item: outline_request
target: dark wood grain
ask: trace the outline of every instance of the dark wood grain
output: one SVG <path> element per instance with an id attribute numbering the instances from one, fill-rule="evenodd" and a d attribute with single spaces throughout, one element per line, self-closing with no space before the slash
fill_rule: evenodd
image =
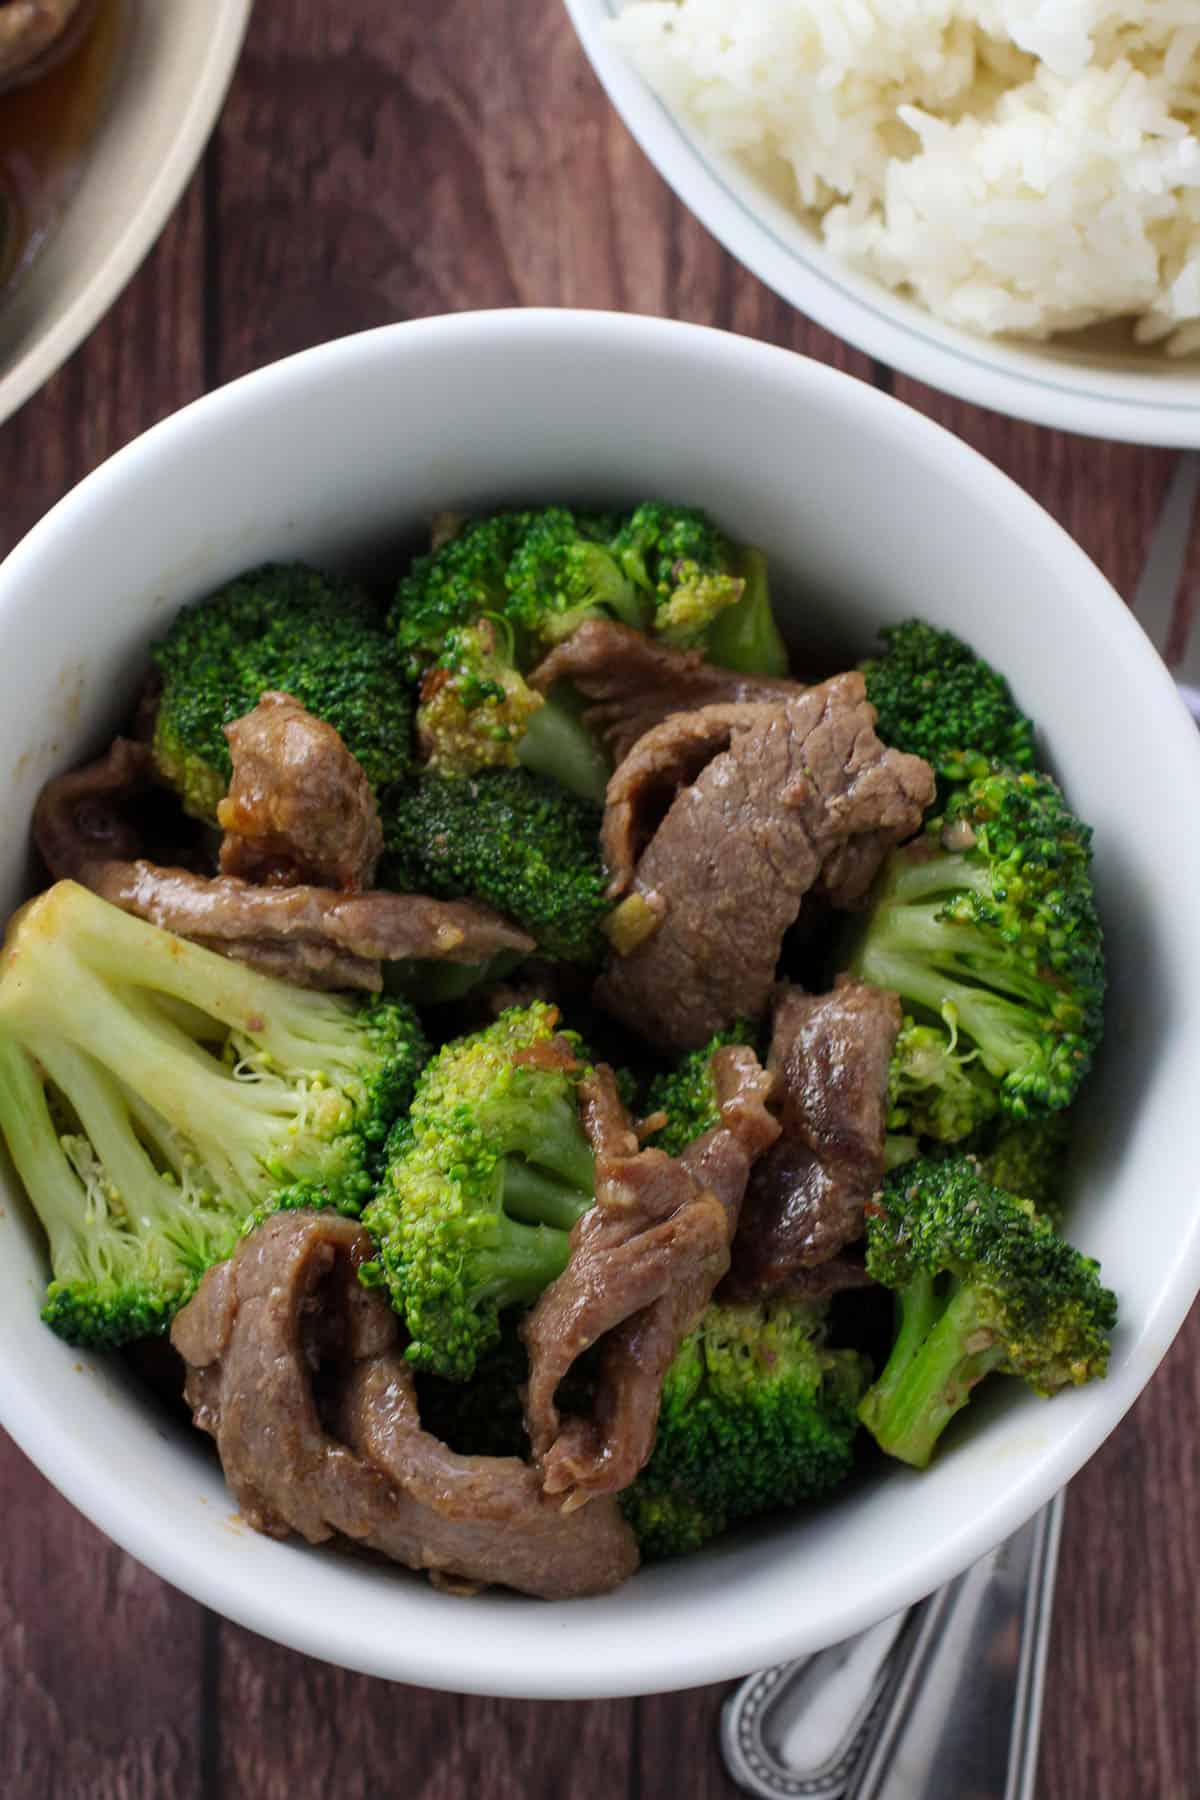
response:
<path id="1" fill-rule="evenodd" d="M 51 1796 L 94 1796 L 96 1800 L 201 1800 L 205 1722 L 203 1609 L 160 1581 L 107 1541 L 50 1488 L 5 1438 L 0 1463 L 0 1515 L 4 1526 L 0 1570 L 0 1791 L 7 1800 L 45 1800 Z"/>
<path id="2" fill-rule="evenodd" d="M 735 265 L 673 199 L 612 113 L 576 45 L 559 0 L 263 0 L 215 142 L 181 209 L 137 280 L 82 351 L 0 434 L 0 554 L 89 469 L 160 417 L 208 387 L 320 339 L 397 319 L 474 307 L 544 304 L 610 307 L 704 321 L 795 349 L 886 385 L 986 454 L 1053 512 L 1126 595 L 1133 589 L 1172 462 L 1168 453 L 1081 439 L 1010 421 L 896 378 L 798 315 Z M 571 1800 L 724 1800 L 733 1794 L 714 1747 L 721 1687 L 627 1702 L 551 1705 L 447 1697 L 343 1674 L 213 1619 L 115 1550 L 53 1493 L 9 1443 L 0 1443 L 0 1794 L 7 1800 L 273 1800 L 401 1794 L 412 1800 L 568 1795 Z M 1193 1316 L 1145 1396 L 1070 1490 L 1046 1697 L 1038 1800 L 1191 1800 L 1200 1790 L 1200 1678 L 1194 1640 L 1200 1601 L 1200 1316 Z"/>
<path id="3" fill-rule="evenodd" d="M 333 1796 L 345 1800 L 395 1794 L 409 1800 L 453 1800 L 475 1795 L 484 1800 L 520 1800 L 534 1794 L 570 1796 L 570 1800 L 604 1800 L 629 1792 L 634 1712 L 631 1702 L 529 1703 L 440 1695 L 348 1674 L 272 1646 L 240 1629 L 226 1626 L 221 1634 L 218 1684 L 220 1792 L 224 1800 L 293 1800 L 293 1796 Z"/>
<path id="4" fill-rule="evenodd" d="M 203 318 L 206 218 L 202 176 L 194 180 L 155 251 L 88 343 L 15 417 L 0 428 L 0 556 L 6 553 L 38 518 L 86 474 L 132 438 L 200 394 L 206 385 Z"/>

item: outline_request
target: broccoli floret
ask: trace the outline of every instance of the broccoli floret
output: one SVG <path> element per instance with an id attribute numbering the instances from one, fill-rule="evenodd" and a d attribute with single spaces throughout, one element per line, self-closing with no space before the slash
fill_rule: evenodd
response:
<path id="1" fill-rule="evenodd" d="M 917 1467 L 926 1467 L 946 1426 L 983 1378 L 994 1371 L 1015 1374 L 1042 1396 L 1104 1376 L 1117 1314 L 1116 1297 L 1099 1282 L 1097 1264 L 1066 1243 L 1028 1201 L 987 1183 L 971 1158 L 919 1160 L 886 1178 L 881 1196 L 867 1207 L 867 1269 L 875 1279 L 898 1294 L 898 1331 L 889 1361 L 859 1407 L 859 1416 L 885 1452 Z"/>
<path id="2" fill-rule="evenodd" d="M 513 554 L 507 573 L 507 615 L 540 651 L 566 639 L 588 618 L 608 617 L 641 630 L 649 623 L 651 609 L 610 549 L 598 538 L 596 528 L 589 520 L 560 507 L 551 507 L 536 515 Z"/>
<path id="3" fill-rule="evenodd" d="M 386 1286 L 412 1337 L 406 1355 L 419 1367 L 455 1380 L 469 1380 L 480 1355 L 500 1340 L 499 1315 L 507 1306 L 531 1304 L 566 1265 L 570 1227 L 593 1202 L 593 1160 L 578 1116 L 576 1088 L 586 1066 L 577 1059 L 578 1038 L 558 1031 L 558 1010 L 542 1003 L 507 1010 L 493 1025 L 444 1046 L 419 1079 L 409 1115 L 391 1134 L 382 1184 L 362 1217 L 377 1242 L 379 1258 L 363 1272 L 366 1279 Z"/>
<path id="4" fill-rule="evenodd" d="M 674 585 L 667 597 L 655 609 L 654 634 L 671 647 L 685 649 L 704 646 L 718 616 L 740 600 L 745 588 L 745 581 L 731 573 L 706 571 L 694 563 L 683 562 L 676 565 L 673 573 Z"/>
<path id="5" fill-rule="evenodd" d="M 1020 1119 L 1066 1107 L 1074 1098 L 1102 1034 L 1105 977 L 1103 943 L 1090 880 L 1090 831 L 1070 813 L 1056 785 L 1044 775 L 999 770 L 955 789 L 943 814 L 914 842 L 890 853 L 850 955 L 849 968 L 858 978 L 897 992 L 918 1023 L 944 1032 L 942 1064 L 952 1109 L 983 1074 L 992 1080 L 998 1109 Z M 937 1060 L 927 1042 L 923 1050 L 936 1073 Z"/>
<path id="6" fill-rule="evenodd" d="M 886 653 L 863 663 L 868 697 L 877 712 L 877 732 L 883 743 L 920 756 L 932 765 L 942 787 L 987 774 L 994 760 L 1019 771 L 1035 767 L 1033 724 L 1017 708 L 1005 679 L 954 635 L 916 619 L 882 630 Z"/>
<path id="7" fill-rule="evenodd" d="M 412 700 L 379 613 L 362 591 L 301 565 L 270 565 L 248 572 L 203 601 L 183 609 L 151 654 L 162 679 L 152 747 L 158 772 L 177 790 L 187 812 L 213 823 L 233 768 L 223 727 L 254 709 L 264 691 L 282 690 L 338 731 L 376 791 L 400 776 L 412 763 Z"/>
<path id="8" fill-rule="evenodd" d="M 647 1120 L 660 1113 L 666 1114 L 666 1122 L 647 1138 L 647 1142 L 673 1156 L 679 1156 L 692 1141 L 721 1123 L 717 1094 L 712 1072 L 712 1057 L 715 1051 L 727 1045 L 757 1045 L 759 1035 L 756 1026 L 749 1019 L 737 1019 L 728 1027 L 716 1033 L 706 1045 L 686 1054 L 672 1070 L 654 1077 L 647 1087 L 643 1112 Z"/>
<path id="9" fill-rule="evenodd" d="M 745 1306 L 710 1305 L 697 1329 L 683 1342 L 665 1376 L 656 1441 L 650 1462 L 620 1500 L 645 1556 L 655 1558 L 689 1553 L 739 1520 L 826 1493 L 846 1477 L 853 1466 L 857 1406 L 871 1373 L 865 1358 L 851 1350 L 830 1351 L 825 1345 L 826 1305 L 779 1301 Z"/>
<path id="10" fill-rule="evenodd" d="M 630 580 L 654 603 L 654 630 L 675 646 L 701 648 L 710 661 L 745 673 L 781 676 L 788 674 L 788 655 L 771 610 L 765 558 L 756 550 L 734 548 L 701 510 L 652 502 L 639 506 L 612 538 L 611 550 Z"/>
<path id="11" fill-rule="evenodd" d="M 1001 1116 L 979 1130 L 954 1149 L 971 1156 L 985 1181 L 1031 1201 L 1040 1215 L 1059 1227 L 1064 1209 L 1063 1186 L 1071 1139 L 1071 1116 L 1060 1112 L 1029 1120 L 1015 1120 Z"/>
<path id="12" fill-rule="evenodd" d="M 591 618 L 611 618 L 639 630 L 655 630 L 672 644 L 700 646 L 711 659 L 745 672 L 787 673 L 787 655 L 771 613 L 764 558 L 729 546 L 702 512 L 650 503 L 622 521 L 555 508 L 506 512 L 468 522 L 435 550 L 415 560 L 398 589 L 390 622 L 409 679 L 422 682 L 421 742 L 434 768 L 468 775 L 488 767 L 518 763 L 599 804 L 612 768 L 603 746 L 586 725 L 577 699 L 563 683 L 539 705 L 523 679 L 545 652 Z M 488 622 L 486 655 L 472 636 Z"/>
<path id="13" fill-rule="evenodd" d="M 418 744 L 428 769 L 443 776 L 469 775 L 489 767 L 514 766 L 532 715 L 545 705 L 544 697 L 530 689 L 512 663 L 512 634 L 504 621 L 484 618 L 473 626 L 451 629 L 442 641 L 438 663 L 427 671 L 421 683 L 417 720 Z"/>
<path id="14" fill-rule="evenodd" d="M 354 1001 L 295 988 L 129 916 L 73 883 L 62 881 L 21 911 L 9 926 L 0 976 L 0 1041 L 5 1045 L 0 1095 L 0 1127 L 50 1242 L 53 1275 L 44 1317 L 63 1336 L 80 1343 L 115 1343 L 163 1330 L 210 1263 L 226 1256 L 247 1221 L 279 1206 L 322 1205 L 356 1215 L 371 1193 L 388 1130 L 407 1103 L 428 1050 L 416 1016 L 402 1001 Z"/>
<path id="15" fill-rule="evenodd" d="M 438 659 L 447 631 L 475 624 L 483 616 L 504 617 L 507 599 L 506 577 L 509 560 L 535 515 L 512 511 L 466 522 L 458 532 L 433 550 L 413 560 L 408 572 L 399 582 L 389 622 L 409 679 L 417 682 Z"/>
<path id="16" fill-rule="evenodd" d="M 999 1110 L 998 1083 L 980 1064 L 978 1049 L 960 1047 L 955 1025 L 921 1023 L 905 1015 L 888 1068 L 888 1132 L 951 1142 L 967 1137 Z"/>
<path id="17" fill-rule="evenodd" d="M 548 956 L 583 964 L 599 963 L 606 943 L 599 927 L 610 906 L 598 844 L 599 810 L 523 769 L 487 771 L 468 779 L 444 779 L 432 774 L 415 778 L 391 790 L 382 809 L 385 851 L 379 878 L 385 886 L 447 898 L 473 897 L 487 902 L 526 928 Z"/>
<path id="18" fill-rule="evenodd" d="M 538 696 L 523 680 L 546 646 L 598 611 L 624 617 L 621 609 L 641 605 L 588 524 L 559 507 L 536 512 L 506 512 L 467 522 L 456 535 L 414 562 L 400 583 L 389 622 L 408 677 L 422 684 L 421 745 L 433 768 L 467 775 L 488 767 L 519 763 L 600 804 L 611 768 L 603 747 L 584 724 L 569 695 Z"/>
<path id="19" fill-rule="evenodd" d="M 623 521 L 611 542 L 612 552 L 629 581 L 657 605 L 668 601 L 676 583 L 676 571 L 681 565 L 718 574 L 728 571 L 732 548 L 707 515 L 700 509 L 653 501 L 644 503 Z"/>

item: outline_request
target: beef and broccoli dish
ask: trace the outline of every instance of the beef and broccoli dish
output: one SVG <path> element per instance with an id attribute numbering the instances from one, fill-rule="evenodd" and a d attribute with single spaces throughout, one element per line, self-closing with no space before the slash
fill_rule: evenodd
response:
<path id="1" fill-rule="evenodd" d="M 1060 1235 L 1074 1104 L 1101 1037 L 1106 968 L 1090 873 L 1091 834 L 1040 762 L 1037 734 L 1001 675 L 950 634 L 918 619 L 887 628 L 850 669 L 814 669 L 780 636 L 761 552 L 729 542 L 701 511 L 653 502 L 611 517 L 551 508 L 435 520 L 431 543 L 385 595 L 304 566 L 257 567 L 180 613 L 158 644 L 127 728 L 91 763 L 49 781 L 36 805 L 32 837 L 50 883 L 10 921 L 0 969 L 0 1131 L 49 1244 L 45 1323 L 70 1342 L 132 1357 L 167 1339 L 176 1401 L 212 1439 L 241 1514 L 259 1531 L 382 1554 L 461 1594 L 491 1583 L 551 1599 L 604 1592 L 648 1560 L 688 1554 L 747 1519 L 827 1498 L 874 1458 L 920 1467 L 954 1452 L 955 1419 L 985 1377 L 1014 1376 L 1042 1396 L 1104 1376 L 1117 1307 L 1095 1264 Z"/>

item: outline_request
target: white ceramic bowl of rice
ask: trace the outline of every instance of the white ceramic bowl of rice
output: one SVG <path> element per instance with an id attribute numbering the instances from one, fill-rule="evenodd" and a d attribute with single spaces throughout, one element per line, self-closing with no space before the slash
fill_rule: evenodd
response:
<path id="1" fill-rule="evenodd" d="M 1195 0 L 565 0 L 582 42 L 614 104 L 660 173 L 728 250 L 799 309 L 881 362 L 971 401 L 1058 428 L 1159 445 L 1200 446 L 1200 11 Z"/>

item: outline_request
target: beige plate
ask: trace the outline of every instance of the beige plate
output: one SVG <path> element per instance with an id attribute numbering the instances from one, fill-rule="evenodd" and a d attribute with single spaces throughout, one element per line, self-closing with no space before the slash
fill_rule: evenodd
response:
<path id="1" fill-rule="evenodd" d="M 74 196 L 53 237 L 30 269 L 0 304 L 0 422 L 7 418 L 57 370 L 113 303 L 157 238 L 199 159 L 229 85 L 254 0 L 132 0 L 113 91 Z"/>

